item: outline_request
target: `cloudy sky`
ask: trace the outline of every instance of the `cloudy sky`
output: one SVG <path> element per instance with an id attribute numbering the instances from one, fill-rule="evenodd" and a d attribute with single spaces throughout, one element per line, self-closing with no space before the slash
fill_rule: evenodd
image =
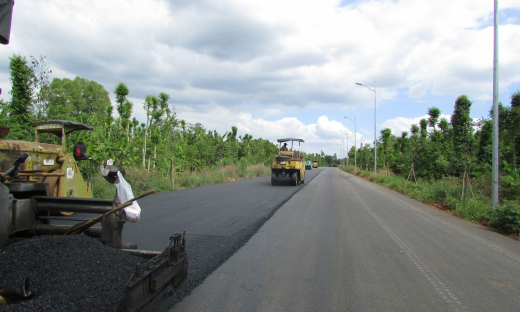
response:
<path id="1" fill-rule="evenodd" d="M 377 98 L 377 134 L 388 126 L 397 136 L 425 116 L 429 107 L 436 106 L 447 116 L 453 112 L 454 100 L 464 93 L 473 101 L 472 118 L 487 117 L 492 104 L 493 76 L 493 0 L 373 0 L 365 1 L 339 0 L 179 0 L 173 1 L 143 0 L 45 0 L 31 1 L 17 0 L 14 6 L 10 45 L 0 46 L 0 98 L 10 100 L 9 57 L 16 53 L 26 57 L 46 55 L 46 63 L 52 70 L 51 78 L 73 78 L 77 76 L 98 82 L 109 91 L 114 104 L 113 91 L 118 82 L 124 82 L 130 89 L 129 99 L 134 103 L 134 116 L 144 122 L 143 102 L 146 95 L 169 94 L 178 117 L 190 123 L 202 123 L 206 129 L 223 133 L 236 126 L 241 135 L 248 134 L 273 141 L 283 137 L 305 138 L 304 151 L 341 155 L 342 144 L 351 146 L 354 142 L 354 123 L 342 116 L 357 118 L 357 144 L 371 142 L 374 137 L 374 96 Z M 509 103 L 511 94 L 520 89 L 520 0 L 499 0 L 500 102 Z M 374 92 L 356 82 L 369 86 Z"/>

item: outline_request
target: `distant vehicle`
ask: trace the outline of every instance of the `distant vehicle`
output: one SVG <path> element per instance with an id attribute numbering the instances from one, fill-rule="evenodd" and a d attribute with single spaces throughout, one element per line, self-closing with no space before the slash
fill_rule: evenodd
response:
<path id="1" fill-rule="evenodd" d="M 312 165 L 311 161 L 306 161 L 305 164 L 305 168 L 306 170 L 310 170 L 312 169 Z"/>
<path id="2" fill-rule="evenodd" d="M 300 183 L 304 183 L 305 177 L 305 162 L 300 153 L 299 147 L 304 141 L 303 139 L 288 138 L 284 139 L 278 139 L 279 145 L 279 153 L 271 163 L 271 168 L 272 172 L 271 177 L 271 185 L 278 185 L 284 183 L 284 182 L 296 186 Z M 282 150 L 282 143 L 291 141 L 290 150 Z M 294 142 L 299 142 L 298 150 L 293 150 Z"/>
<path id="3" fill-rule="evenodd" d="M 318 168 L 318 161 L 314 161 L 312 165 L 313 168 Z"/>

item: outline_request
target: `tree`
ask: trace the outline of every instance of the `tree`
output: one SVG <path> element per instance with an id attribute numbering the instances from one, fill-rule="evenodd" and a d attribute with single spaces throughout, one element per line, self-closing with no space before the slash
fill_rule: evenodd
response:
<path id="1" fill-rule="evenodd" d="M 245 157 L 246 161 L 246 163 L 248 162 L 248 158 L 250 151 L 250 144 L 253 138 L 252 136 L 246 133 L 242 139 L 243 147 L 243 151 L 242 155 Z"/>
<path id="2" fill-rule="evenodd" d="M 142 163 L 144 169 L 146 166 L 146 153 L 147 141 L 147 137 L 149 130 L 149 126 L 151 122 L 154 112 L 158 104 L 158 99 L 154 96 L 150 95 L 146 95 L 145 102 L 142 107 L 146 110 L 147 118 L 144 131 L 143 148 L 143 154 Z"/>
<path id="3" fill-rule="evenodd" d="M 419 133 L 420 129 L 417 125 L 418 124 L 413 124 L 410 129 L 410 131 L 414 137 L 416 135 Z"/>
<path id="4" fill-rule="evenodd" d="M 114 92 L 116 96 L 116 109 L 120 117 L 118 123 L 121 128 L 124 111 L 124 105 L 126 100 L 126 96 L 129 94 L 129 90 L 127 86 L 122 82 L 118 83 L 114 91 Z"/>
<path id="5" fill-rule="evenodd" d="M 113 111 L 113 107 L 114 106 L 110 105 L 106 107 L 106 114 L 105 123 L 105 127 L 108 133 L 108 138 L 110 138 L 112 123 L 114 120 L 113 116 L 112 115 Z"/>
<path id="6" fill-rule="evenodd" d="M 139 127 L 139 122 L 134 116 L 130 124 L 130 125 L 132 129 L 132 131 L 131 132 L 133 137 L 135 137 L 135 135 L 138 125 Z"/>
<path id="7" fill-rule="evenodd" d="M 512 158 L 512 162 L 515 169 L 518 168 L 518 158 L 520 155 L 518 147 L 520 143 L 520 91 L 514 92 L 511 97 L 511 106 L 507 114 L 505 126 L 506 126 L 505 133 L 509 142 Z"/>
<path id="8" fill-rule="evenodd" d="M 35 106 L 35 110 L 37 113 L 37 120 L 43 120 L 47 107 L 47 100 L 49 88 L 49 74 L 52 72 L 44 62 L 45 57 L 41 55 L 39 59 L 32 57 L 31 55 L 31 60 L 33 71 L 33 73 L 35 69 L 39 69 L 39 73 L 33 77 L 34 81 L 33 84 L 36 90 L 36 97 L 34 101 Z"/>
<path id="9" fill-rule="evenodd" d="M 451 133 L 452 129 L 450 124 L 446 118 L 442 118 L 438 124 L 442 134 L 442 139 L 440 142 L 440 148 L 441 154 L 445 162 L 449 159 L 449 153 L 448 153 L 453 145 L 451 141 Z"/>
<path id="10" fill-rule="evenodd" d="M 8 109 L 9 103 L 4 101 L 0 99 L 0 125 L 3 126 L 7 125 L 8 121 Z"/>
<path id="11" fill-rule="evenodd" d="M 478 134 L 479 140 L 479 145 L 477 155 L 478 160 L 483 164 L 487 164 L 487 165 L 491 166 L 492 158 L 492 120 L 482 120 L 481 125 L 480 124 L 481 129 Z"/>
<path id="12" fill-rule="evenodd" d="M 162 91 L 159 95 L 158 107 L 156 107 L 152 116 L 153 118 L 154 132 L 152 136 L 152 141 L 154 144 L 154 155 L 153 168 L 155 169 L 156 158 L 157 154 L 157 145 L 161 137 L 158 134 L 158 128 L 162 122 L 162 118 L 165 114 L 169 115 L 170 112 L 167 101 L 169 100 L 170 96 Z"/>
<path id="13" fill-rule="evenodd" d="M 514 108 L 520 108 L 520 90 L 517 91 L 511 95 L 511 107 Z"/>
<path id="14" fill-rule="evenodd" d="M 224 178 L 223 162 L 226 152 L 226 147 L 225 140 L 227 133 L 227 132 L 222 135 L 223 136 L 219 135 L 215 130 L 214 136 L 216 141 L 216 148 L 215 150 L 218 157 L 219 162 L 222 175 Z"/>
<path id="15" fill-rule="evenodd" d="M 389 161 L 389 143 L 391 135 L 391 129 L 387 128 L 386 128 L 382 130 L 381 131 L 381 137 L 383 144 L 383 164 L 385 165 L 387 173 L 388 175 Z"/>
<path id="16" fill-rule="evenodd" d="M 178 121 L 175 112 L 172 110 L 168 109 L 166 113 L 166 117 L 164 121 L 163 133 L 164 137 L 164 142 L 167 142 L 165 150 L 167 151 L 167 155 L 169 163 L 169 168 L 170 182 L 172 186 L 172 189 L 175 189 L 175 155 L 177 143 L 176 140 L 176 128 L 178 125 Z"/>
<path id="17" fill-rule="evenodd" d="M 432 107 L 428 109 L 428 116 L 429 114 L 428 122 L 429 126 L 433 128 L 435 132 L 435 127 L 437 123 L 441 113 L 440 109 L 439 109 L 436 107 Z"/>
<path id="18" fill-rule="evenodd" d="M 421 119 L 420 122 L 420 131 L 421 137 L 426 138 L 428 134 L 427 130 L 428 122 L 426 119 Z"/>
<path id="19" fill-rule="evenodd" d="M 470 108 L 472 103 L 466 95 L 462 95 L 457 98 L 451 120 L 454 134 L 453 138 L 454 146 L 455 158 L 454 160 L 456 173 L 461 174 L 462 172 L 463 182 L 462 198 L 464 198 L 466 187 L 470 149 L 470 144 L 472 137 L 472 120 L 470 117 Z"/>
<path id="20" fill-rule="evenodd" d="M 440 129 L 441 129 L 442 133 L 446 136 L 447 135 L 450 128 L 450 124 L 446 118 L 442 118 L 438 124 Z"/>
<path id="21" fill-rule="evenodd" d="M 229 156 L 232 158 L 233 162 L 236 162 L 238 159 L 238 144 L 237 137 L 238 129 L 236 126 L 232 126 L 232 130 L 227 135 L 227 139 L 226 141 L 228 145 Z"/>
<path id="22" fill-rule="evenodd" d="M 29 125 L 34 122 L 34 116 L 32 111 L 34 84 L 35 75 L 32 69 L 28 64 L 26 58 L 19 55 L 13 55 L 10 59 L 10 78 L 12 85 L 11 92 L 12 98 L 9 104 L 9 123 L 11 127 L 10 137 L 16 139 L 21 139 L 25 136 L 30 135 Z"/>
<path id="23" fill-rule="evenodd" d="M 412 133 L 412 137 L 410 138 L 411 144 L 411 148 L 409 158 L 410 156 L 410 161 L 412 164 L 412 169 L 416 161 L 417 152 L 417 148 L 418 134 L 420 133 L 420 129 L 418 125 L 417 124 L 413 124 L 412 126 L 411 124 L 410 132 Z"/>
<path id="24" fill-rule="evenodd" d="M 133 103 L 127 99 L 125 99 L 125 101 L 122 107 L 122 112 L 121 110 L 120 116 L 121 126 L 126 129 L 127 140 L 129 140 L 129 135 L 131 122 L 130 120 L 131 114 L 132 116 Z"/>
<path id="25" fill-rule="evenodd" d="M 77 77 L 72 80 L 66 78 L 62 79 L 55 78 L 49 86 L 47 119 L 63 119 L 81 122 L 95 127 L 104 126 L 107 118 L 107 114 L 112 114 L 110 99 L 108 91 L 99 83 L 79 77 Z M 110 125 L 112 120 L 107 123 Z"/>

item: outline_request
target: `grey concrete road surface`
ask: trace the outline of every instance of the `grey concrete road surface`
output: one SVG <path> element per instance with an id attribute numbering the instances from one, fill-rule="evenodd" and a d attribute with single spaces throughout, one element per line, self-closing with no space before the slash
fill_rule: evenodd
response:
<path id="1" fill-rule="evenodd" d="M 282 206 L 239 251 L 215 271 L 187 297 L 169 311 L 175 312 L 192 311 L 520 311 L 520 243 L 399 194 L 333 168 L 328 168 L 323 171 Z"/>

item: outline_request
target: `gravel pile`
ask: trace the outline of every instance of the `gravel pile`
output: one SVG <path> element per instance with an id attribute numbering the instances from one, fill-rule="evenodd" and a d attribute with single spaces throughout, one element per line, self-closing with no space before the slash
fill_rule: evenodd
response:
<path id="1" fill-rule="evenodd" d="M 134 271 L 136 264 L 146 260 L 103 245 L 98 240 L 82 235 L 78 236 L 44 236 L 19 242 L 0 250 L 0 286 L 20 289 L 27 277 L 31 280 L 30 290 L 35 294 L 33 298 L 18 304 L 14 304 L 4 307 L 0 307 L 0 311 L 121 311 L 124 307 L 124 286 Z"/>

